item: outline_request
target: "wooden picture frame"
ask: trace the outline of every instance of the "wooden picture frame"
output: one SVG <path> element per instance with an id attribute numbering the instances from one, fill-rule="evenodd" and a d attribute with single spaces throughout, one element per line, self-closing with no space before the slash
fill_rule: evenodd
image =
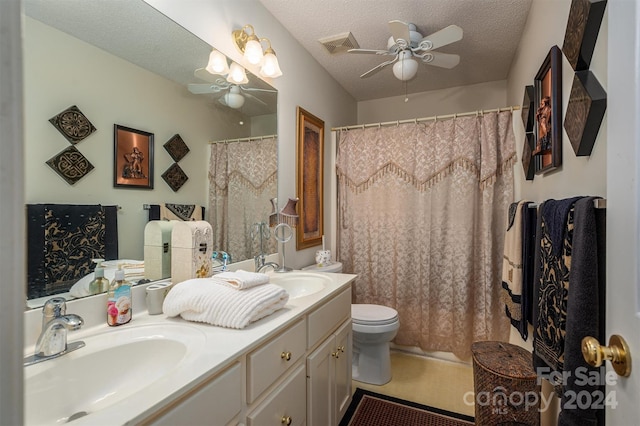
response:
<path id="1" fill-rule="evenodd" d="M 146 189 L 153 189 L 153 149 L 154 135 L 155 134 L 115 124 L 114 127 L 114 187 Z"/>
<path id="2" fill-rule="evenodd" d="M 535 123 L 534 127 L 535 141 L 533 152 L 535 163 L 535 174 L 543 174 L 561 167 L 562 161 L 562 54 L 558 46 L 553 46 L 550 50 L 534 79 L 535 97 L 534 107 L 535 111 Z"/>
<path id="3" fill-rule="evenodd" d="M 322 244 L 323 228 L 323 171 L 324 149 L 324 121 L 300 107 L 297 107 L 297 187 L 299 223 L 296 229 L 296 249 L 298 250 Z"/>

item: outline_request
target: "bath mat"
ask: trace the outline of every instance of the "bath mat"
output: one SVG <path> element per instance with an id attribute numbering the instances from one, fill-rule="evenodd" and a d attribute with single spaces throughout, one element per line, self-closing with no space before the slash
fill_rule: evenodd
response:
<path id="1" fill-rule="evenodd" d="M 339 425 L 342 426 L 461 426 L 475 425 L 473 417 L 463 415 L 388 396 L 357 388 L 352 401 Z"/>

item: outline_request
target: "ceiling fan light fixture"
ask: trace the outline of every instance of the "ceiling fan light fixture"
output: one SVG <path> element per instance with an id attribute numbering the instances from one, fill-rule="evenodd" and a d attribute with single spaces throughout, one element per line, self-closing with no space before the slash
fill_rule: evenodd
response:
<path id="1" fill-rule="evenodd" d="M 229 68 L 226 56 L 217 50 L 213 49 L 209 57 L 208 63 L 205 69 L 210 73 L 213 74 L 225 75 L 229 73 Z"/>
<path id="2" fill-rule="evenodd" d="M 240 90 L 238 86 L 232 86 L 229 91 L 229 92 L 224 95 L 224 99 L 226 104 L 231 108 L 238 109 L 242 107 L 245 101 L 244 95 L 240 94 Z"/>
<path id="3" fill-rule="evenodd" d="M 406 58 L 406 57 L 396 62 L 393 66 L 393 73 L 396 78 L 402 81 L 407 81 L 412 79 L 417 74 L 418 68 L 418 62 L 411 58 Z"/>
<path id="4" fill-rule="evenodd" d="M 241 66 L 235 62 L 232 62 L 227 79 L 228 82 L 234 84 L 247 84 L 249 81 L 246 75 L 245 69 Z"/>
<path id="5" fill-rule="evenodd" d="M 263 77 L 274 78 L 280 77 L 282 74 L 277 58 L 273 49 L 270 46 L 265 52 L 262 66 L 259 74 Z"/>

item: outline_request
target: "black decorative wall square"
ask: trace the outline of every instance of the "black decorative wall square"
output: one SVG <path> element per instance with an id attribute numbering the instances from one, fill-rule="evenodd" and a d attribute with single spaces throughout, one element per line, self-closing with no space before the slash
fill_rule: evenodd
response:
<path id="1" fill-rule="evenodd" d="M 521 114 L 525 131 L 527 133 L 533 131 L 534 117 L 534 101 L 535 97 L 534 92 L 534 85 L 529 85 L 525 87 L 523 99 Z"/>
<path id="2" fill-rule="evenodd" d="M 575 71 L 580 71 L 589 69 L 594 50 L 607 2 L 606 0 L 572 0 L 562 50 L 568 61 Z"/>
<path id="3" fill-rule="evenodd" d="M 594 145 L 606 110 L 606 93 L 594 75 L 591 71 L 580 71 L 575 73 L 567 110 L 564 122 L 564 126 L 574 151 L 577 156 L 587 156 L 591 154 Z"/>
<path id="4" fill-rule="evenodd" d="M 162 177 L 172 190 L 176 192 L 181 188 L 188 179 L 188 177 L 180 167 L 177 163 L 173 163 L 162 175 Z"/>
<path id="5" fill-rule="evenodd" d="M 94 167 L 75 146 L 69 146 L 52 158 L 45 162 L 66 181 L 70 184 L 73 185 L 91 171 Z"/>
<path id="6" fill-rule="evenodd" d="M 96 129 L 86 116 L 81 112 L 77 106 L 73 105 L 50 119 L 49 120 L 58 131 L 72 144 L 77 144 L 96 131 Z"/>
<path id="7" fill-rule="evenodd" d="M 179 134 L 176 134 L 164 144 L 164 147 L 170 155 L 175 162 L 179 162 L 190 150 Z"/>

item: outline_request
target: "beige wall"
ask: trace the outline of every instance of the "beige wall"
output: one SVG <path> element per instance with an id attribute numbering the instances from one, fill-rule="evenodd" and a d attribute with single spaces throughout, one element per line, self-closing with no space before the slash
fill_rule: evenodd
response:
<path id="1" fill-rule="evenodd" d="M 474 111 L 481 109 L 491 109 L 508 106 L 506 93 L 507 87 L 506 80 L 497 81 L 418 93 L 409 95 L 406 103 L 404 95 L 386 98 L 358 102 L 358 122 L 349 124 L 363 124 L 419 118 L 460 113 Z M 395 78 L 390 74 L 388 78 Z"/>

